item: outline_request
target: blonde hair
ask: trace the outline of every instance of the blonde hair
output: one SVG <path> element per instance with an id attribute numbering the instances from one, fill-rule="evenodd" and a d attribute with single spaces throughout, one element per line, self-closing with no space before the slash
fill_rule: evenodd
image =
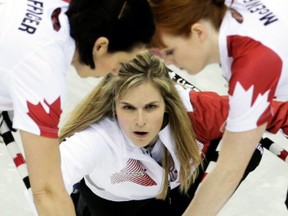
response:
<path id="1" fill-rule="evenodd" d="M 69 120 L 62 128 L 60 136 L 60 141 L 72 135 L 76 132 L 84 130 L 91 124 L 96 122 L 106 117 L 112 117 L 115 105 L 115 101 L 123 96 L 130 89 L 148 81 L 157 88 L 163 97 L 168 114 L 169 122 L 172 134 L 176 147 L 176 154 L 181 164 L 180 171 L 180 188 L 182 192 L 187 192 L 189 188 L 194 181 L 198 173 L 197 167 L 200 163 L 200 157 L 198 148 L 192 126 L 191 121 L 175 87 L 175 82 L 171 80 L 168 74 L 168 69 L 162 61 L 158 57 L 154 56 L 148 52 L 144 52 L 139 55 L 130 63 L 124 65 L 120 71 L 118 76 L 107 75 L 96 87 L 75 109 Z M 163 186 L 157 198 L 164 199 L 167 195 L 169 183 L 168 176 L 170 171 L 168 150 L 165 147 L 163 161 L 163 167 L 165 170 Z"/>

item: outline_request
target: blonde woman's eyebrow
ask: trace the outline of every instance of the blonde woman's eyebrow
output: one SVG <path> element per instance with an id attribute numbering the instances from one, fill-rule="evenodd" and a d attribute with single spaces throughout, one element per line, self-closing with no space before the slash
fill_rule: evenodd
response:
<path id="1" fill-rule="evenodd" d="M 145 104 L 144 105 L 144 106 L 152 104 L 157 104 L 161 102 L 159 101 L 155 100 L 157 101 L 152 101 Z M 118 103 L 125 105 L 127 105 L 134 106 L 134 105 L 128 102 L 122 101 L 121 101 Z"/>

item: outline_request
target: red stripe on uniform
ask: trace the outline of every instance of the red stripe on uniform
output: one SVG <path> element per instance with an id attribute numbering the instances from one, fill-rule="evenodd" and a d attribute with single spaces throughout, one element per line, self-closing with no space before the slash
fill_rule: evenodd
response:
<path id="1" fill-rule="evenodd" d="M 19 166 L 26 163 L 24 158 L 21 153 L 16 154 L 16 156 L 14 159 L 13 157 L 14 163 L 16 166 L 16 167 L 20 167 Z"/>
<path id="2" fill-rule="evenodd" d="M 281 151 L 280 155 L 277 156 L 285 161 L 288 156 L 288 152 L 286 150 L 282 150 L 284 151 Z"/>

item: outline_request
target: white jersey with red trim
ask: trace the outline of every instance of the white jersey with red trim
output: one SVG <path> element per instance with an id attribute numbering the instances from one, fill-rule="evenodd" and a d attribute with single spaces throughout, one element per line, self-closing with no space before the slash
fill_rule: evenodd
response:
<path id="1" fill-rule="evenodd" d="M 147 199 L 155 197 L 161 189 L 161 185 L 163 181 L 163 169 L 156 160 L 149 155 L 144 153 L 139 147 L 135 146 L 123 132 L 119 126 L 116 119 L 110 118 L 105 118 L 100 121 L 66 139 L 60 146 L 62 172 L 66 189 L 71 193 L 73 189 L 73 185 L 78 182 L 84 177 L 86 185 L 97 195 L 108 200 L 118 201 L 139 200 Z M 176 87 L 192 122 L 197 139 L 204 144 L 198 143 L 200 151 L 205 154 L 211 140 L 222 138 L 222 133 L 220 129 L 227 117 L 228 111 L 228 97 L 219 95 L 213 92 L 198 92 L 178 86 Z M 175 143 L 174 143 L 171 130 L 169 124 L 158 133 L 159 139 L 152 151 L 156 148 L 163 148 L 160 146 L 165 145 L 172 157 L 174 164 L 173 172 L 170 176 L 171 185 L 171 190 L 179 185 L 179 173 L 180 163 L 175 152 Z M 281 129 L 288 135 L 288 103 L 273 101 L 272 106 L 274 115 L 267 127 L 271 133 L 275 133 Z"/>
<path id="2" fill-rule="evenodd" d="M 226 14 L 222 23 L 219 34 L 219 41 L 221 65 L 224 75 L 229 81 L 229 99 L 230 111 L 227 121 L 226 130 L 237 132 L 253 129 L 268 121 L 271 117 L 271 103 L 272 99 L 282 100 L 284 101 L 288 100 L 288 45 L 287 41 L 288 29 L 288 2 L 284 0 L 228 0 L 224 2 L 230 9 Z"/>
<path id="3" fill-rule="evenodd" d="M 68 68 L 71 63 L 75 48 L 74 40 L 70 36 L 69 22 L 65 12 L 68 7 L 68 3 L 60 0 L 1 0 L 0 9 L 0 71 L 0 110 L 14 110 L 14 115 L 13 124 L 14 128 L 20 129 L 38 135 L 55 138 L 58 137 L 58 126 L 61 112 L 64 105 L 65 85 L 65 75 Z"/>
<path id="4" fill-rule="evenodd" d="M 73 189 L 73 185 L 85 177 L 85 182 L 92 192 L 105 199 L 115 201 L 141 200 L 156 197 L 161 189 L 163 181 L 164 169 L 159 165 L 157 161 L 148 154 L 145 154 L 142 149 L 132 144 L 131 142 L 123 132 L 119 126 L 116 119 L 108 118 L 104 119 L 90 126 L 84 130 L 75 134 L 60 144 L 61 162 L 62 174 L 67 191 L 71 193 Z M 175 148 L 169 125 L 167 125 L 163 130 L 159 132 L 159 139 L 152 151 L 156 148 L 162 149 L 162 145 L 164 144 L 172 156 L 174 167 L 172 175 L 174 178 L 170 180 L 170 184 L 171 190 L 179 185 L 179 178 L 180 164 L 175 153 Z"/>

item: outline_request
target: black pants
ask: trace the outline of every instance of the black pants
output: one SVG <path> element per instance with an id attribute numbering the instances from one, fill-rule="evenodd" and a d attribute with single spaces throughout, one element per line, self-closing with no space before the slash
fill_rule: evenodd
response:
<path id="1" fill-rule="evenodd" d="M 113 215 L 130 216 L 159 216 L 159 211 L 161 215 L 174 216 L 181 216 L 191 201 L 202 179 L 208 164 L 211 160 L 216 161 L 218 157 L 218 154 L 215 150 L 219 141 L 214 141 L 210 146 L 207 152 L 205 161 L 204 161 L 203 166 L 199 171 L 199 175 L 193 185 L 189 188 L 188 194 L 184 194 L 180 193 L 178 188 L 171 190 L 169 194 L 169 198 L 163 201 L 161 200 L 151 199 L 139 201 L 115 202 L 103 199 L 97 196 L 88 188 L 83 179 L 79 185 L 79 191 L 80 193 L 78 199 L 75 203 L 77 211 L 77 216 L 109 216 Z M 255 151 L 246 170 L 241 182 L 259 165 L 262 155 L 259 150 L 255 150 Z"/>
<path id="2" fill-rule="evenodd" d="M 184 195 L 180 193 L 179 188 L 176 188 L 170 191 L 169 196 L 170 197 L 165 200 L 150 199 L 144 200 L 140 200 L 120 202 L 115 202 L 101 198 L 97 196 L 88 188 L 83 180 L 82 180 L 79 187 L 80 195 L 78 202 L 77 209 L 77 216 L 109 216 L 113 215 L 134 216 L 159 216 L 159 211 L 163 215 L 169 215 L 173 216 L 182 215 L 189 203 L 190 203 L 191 199 L 188 195 Z"/>

